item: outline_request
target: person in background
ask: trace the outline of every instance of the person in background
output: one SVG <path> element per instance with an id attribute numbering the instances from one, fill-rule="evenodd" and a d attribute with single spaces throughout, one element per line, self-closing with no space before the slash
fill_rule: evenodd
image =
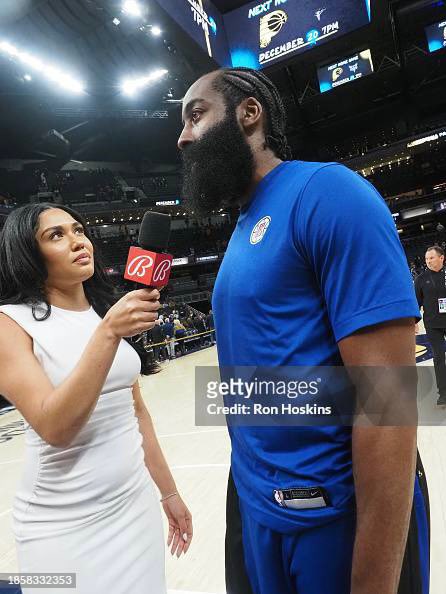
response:
<path id="1" fill-rule="evenodd" d="M 445 348 L 446 320 L 446 268 L 444 264 L 444 250 L 439 246 L 435 245 L 427 249 L 425 254 L 426 270 L 415 279 L 415 291 L 419 307 L 423 309 L 423 320 L 427 336 L 433 352 L 434 369 L 439 397 L 437 401 L 437 406 L 446 406 L 446 371 Z"/>
<path id="2" fill-rule="evenodd" d="M 210 335 L 211 345 L 214 345 L 216 341 L 215 336 L 215 331 L 214 318 L 212 309 L 211 309 L 206 317 L 206 320 L 207 328 L 212 331 Z"/>
<path id="3" fill-rule="evenodd" d="M 186 329 L 179 319 L 180 318 L 176 316 L 174 319 L 174 327 L 175 337 L 178 341 L 179 346 L 181 354 L 182 355 L 186 354 L 185 353 L 185 347 L 184 338 L 186 335 Z M 183 340 L 178 340 L 178 339 L 182 339 Z"/>
<path id="4" fill-rule="evenodd" d="M 162 329 L 166 340 L 166 345 L 169 359 L 175 359 L 176 355 L 175 354 L 175 348 L 174 333 L 175 333 L 173 320 L 174 320 L 173 316 L 171 315 L 166 319 Z"/>
<path id="5" fill-rule="evenodd" d="M 160 319 L 155 321 L 155 325 L 151 331 L 151 335 L 154 353 L 154 359 L 156 362 L 160 362 L 160 354 L 162 347 L 164 343 L 164 334 L 162 326 L 162 323 Z"/>
<path id="6" fill-rule="evenodd" d="M 198 337 L 199 341 L 199 343 L 200 349 L 204 344 L 206 338 L 207 338 L 204 334 L 206 331 L 205 323 L 203 317 L 198 315 L 197 315 L 194 320 L 194 326 L 197 332 L 197 333 L 201 335 Z"/>

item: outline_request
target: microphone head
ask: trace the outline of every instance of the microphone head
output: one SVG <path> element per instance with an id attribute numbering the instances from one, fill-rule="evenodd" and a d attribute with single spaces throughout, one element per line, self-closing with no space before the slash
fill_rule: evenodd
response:
<path id="1" fill-rule="evenodd" d="M 138 243 L 143 249 L 156 252 L 165 252 L 169 241 L 171 226 L 171 216 L 168 214 L 149 211 L 144 214 L 139 233 Z"/>

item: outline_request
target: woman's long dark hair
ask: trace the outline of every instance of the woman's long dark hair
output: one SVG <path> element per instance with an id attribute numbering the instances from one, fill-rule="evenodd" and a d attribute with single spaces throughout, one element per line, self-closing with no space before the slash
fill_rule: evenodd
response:
<path id="1" fill-rule="evenodd" d="M 103 318 L 112 305 L 119 299 L 114 286 L 107 278 L 97 245 L 91 235 L 84 219 L 79 213 L 64 205 L 42 203 L 40 204 L 29 204 L 14 210 L 10 214 L 0 235 L 0 304 L 28 304 L 32 306 L 33 316 L 38 321 L 45 321 L 51 314 L 51 308 L 45 290 L 47 275 L 46 265 L 35 236 L 39 226 L 39 217 L 44 211 L 56 208 L 65 211 L 83 226 L 85 235 L 94 246 L 94 275 L 83 283 L 86 296 L 90 304 L 98 315 Z M 140 342 L 136 343 L 126 338 L 126 340 L 138 354 L 141 360 L 141 374 L 148 375 L 158 372 L 159 366 L 149 361 L 148 355 Z M 44 316 L 37 317 L 36 312 L 39 305 L 39 311 L 43 303 L 47 306 Z"/>

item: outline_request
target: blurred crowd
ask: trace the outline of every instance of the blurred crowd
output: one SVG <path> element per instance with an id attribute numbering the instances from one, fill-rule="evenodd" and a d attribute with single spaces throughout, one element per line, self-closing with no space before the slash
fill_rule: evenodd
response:
<path id="1" fill-rule="evenodd" d="M 215 344 L 215 331 L 213 314 L 212 310 L 206 315 L 187 305 L 182 306 L 181 311 L 171 308 L 171 305 L 164 305 L 153 329 L 143 333 L 136 339 L 142 341 L 144 348 L 151 353 L 154 361 L 159 362 L 175 359 L 177 357 Z"/>

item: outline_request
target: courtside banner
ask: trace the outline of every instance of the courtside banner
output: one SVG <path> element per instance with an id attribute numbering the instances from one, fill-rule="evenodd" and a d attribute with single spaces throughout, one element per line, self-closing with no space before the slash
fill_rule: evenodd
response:
<path id="1" fill-rule="evenodd" d="M 198 366 L 195 373 L 195 420 L 197 426 L 217 426 L 226 424 L 236 426 L 327 426 L 340 425 L 391 426 L 446 425 L 446 407 L 437 406 L 437 393 L 433 366 L 413 367 L 302 367 L 298 366 L 280 367 L 206 367 Z"/>

